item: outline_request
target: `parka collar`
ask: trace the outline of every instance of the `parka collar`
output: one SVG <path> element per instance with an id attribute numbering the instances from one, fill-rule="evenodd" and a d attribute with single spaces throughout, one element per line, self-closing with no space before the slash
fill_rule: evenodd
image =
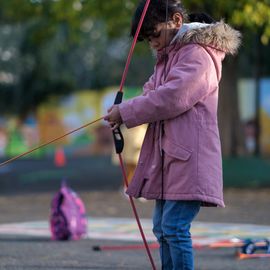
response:
<path id="1" fill-rule="evenodd" d="M 190 44 L 191 43 L 200 44 L 204 46 L 209 46 L 216 49 L 224 52 L 224 53 L 233 55 L 237 53 L 241 43 L 241 33 L 222 21 L 216 23 L 210 24 L 192 23 L 188 24 L 184 24 L 175 37 L 172 42 L 182 45 Z"/>
<path id="2" fill-rule="evenodd" d="M 155 53 L 158 59 L 158 60 L 163 59 L 165 54 L 169 54 L 177 45 L 183 46 L 189 44 L 200 44 L 204 46 L 208 46 L 224 52 L 225 54 L 229 54 L 233 55 L 236 54 L 241 44 L 241 33 L 222 21 L 215 23 L 211 24 L 197 23 L 192 23 L 184 24 L 177 33 L 168 47 L 161 50 Z"/>

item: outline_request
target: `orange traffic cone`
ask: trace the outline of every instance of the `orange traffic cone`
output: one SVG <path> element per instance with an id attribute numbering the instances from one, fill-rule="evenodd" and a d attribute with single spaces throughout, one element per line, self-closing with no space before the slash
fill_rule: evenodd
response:
<path id="1" fill-rule="evenodd" d="M 62 167 L 66 165 L 66 159 L 64 151 L 62 147 L 58 147 L 55 152 L 54 161 L 55 166 L 58 167 Z"/>

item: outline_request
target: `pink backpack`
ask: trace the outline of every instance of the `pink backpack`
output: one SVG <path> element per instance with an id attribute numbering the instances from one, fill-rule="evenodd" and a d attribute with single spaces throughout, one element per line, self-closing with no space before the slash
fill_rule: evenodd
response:
<path id="1" fill-rule="evenodd" d="M 53 240 L 78 240 L 87 233 L 87 221 L 85 208 L 84 204 L 77 194 L 73 190 L 67 186 L 65 182 L 63 181 L 59 192 L 57 192 L 53 199 L 51 204 L 50 223 L 51 234 Z"/>

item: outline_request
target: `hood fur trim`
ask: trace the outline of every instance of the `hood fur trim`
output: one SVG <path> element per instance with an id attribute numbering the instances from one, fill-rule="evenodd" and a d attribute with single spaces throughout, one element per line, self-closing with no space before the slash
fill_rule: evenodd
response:
<path id="1" fill-rule="evenodd" d="M 202 45 L 209 46 L 222 51 L 226 53 L 226 54 L 230 54 L 235 55 L 237 52 L 241 44 L 241 33 L 222 21 L 214 24 L 209 24 L 208 26 L 189 30 L 185 33 L 183 35 L 179 35 L 176 41 L 182 45 L 193 43 L 197 43 Z"/>

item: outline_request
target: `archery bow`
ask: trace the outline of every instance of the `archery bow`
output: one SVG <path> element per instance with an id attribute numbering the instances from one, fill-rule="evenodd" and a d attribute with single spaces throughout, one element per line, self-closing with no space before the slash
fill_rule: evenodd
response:
<path id="1" fill-rule="evenodd" d="M 128 55 L 125 67 L 123 73 L 121 81 L 120 86 L 115 99 L 114 104 L 119 104 L 122 102 L 123 94 L 123 89 L 127 75 L 130 64 L 132 57 L 136 44 L 138 37 L 140 31 L 145 17 L 151 0 L 147 0 L 144 7 L 134 38 Z M 128 182 L 126 173 L 121 153 L 122 153 L 124 146 L 124 138 L 121 132 L 120 126 L 113 130 L 113 135 L 115 146 L 116 153 L 118 154 L 119 159 L 122 172 L 124 179 L 125 185 L 128 186 Z M 131 205 L 141 236 L 151 264 L 153 270 L 157 270 L 147 242 L 141 224 L 133 199 L 130 195 L 129 198 Z"/>

